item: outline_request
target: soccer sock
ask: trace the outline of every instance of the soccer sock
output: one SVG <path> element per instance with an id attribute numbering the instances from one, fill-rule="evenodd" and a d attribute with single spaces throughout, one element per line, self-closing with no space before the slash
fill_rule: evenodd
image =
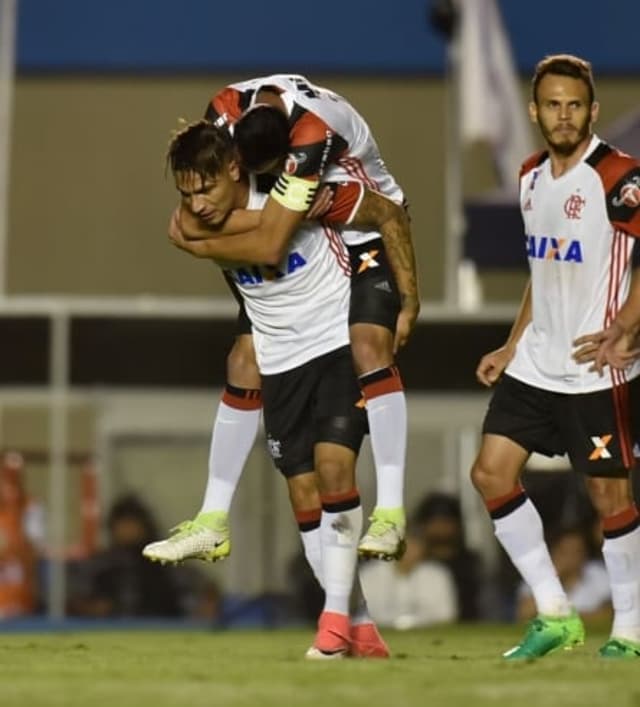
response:
<path id="1" fill-rule="evenodd" d="M 363 592 L 359 574 L 356 573 L 351 601 L 352 610 L 351 611 L 351 622 L 352 626 L 364 624 L 372 623 L 373 621 L 369 613 L 368 606 Z"/>
<path id="2" fill-rule="evenodd" d="M 257 435 L 262 403 L 260 390 L 238 388 L 227 385 L 219 404 L 213 428 L 208 463 L 208 478 L 201 513 L 216 511 L 229 512 L 231 502 L 243 469 Z"/>
<path id="3" fill-rule="evenodd" d="M 295 515 L 304 549 L 305 556 L 320 586 L 324 589 L 324 582 L 322 574 L 322 544 L 320 526 L 322 510 L 320 508 L 308 511 L 297 511 Z"/>
<path id="4" fill-rule="evenodd" d="M 614 615 L 611 636 L 617 638 L 640 642 L 640 517 L 636 506 L 631 506 L 620 513 L 603 519 L 603 531 L 604 539 L 602 551 L 610 582 Z"/>
<path id="5" fill-rule="evenodd" d="M 320 528 L 321 509 L 297 512 L 295 515 L 303 545 L 305 556 L 320 586 L 324 589 L 324 582 L 322 576 L 322 548 Z M 367 624 L 372 622 L 362 588 L 359 576 L 356 572 L 351 599 L 351 625 Z"/>
<path id="6" fill-rule="evenodd" d="M 572 608 L 558 577 L 545 542 L 542 521 L 535 507 L 528 498 L 523 487 L 518 484 L 511 493 L 485 502 L 494 523 L 495 535 L 518 571 L 531 590 L 539 613 L 548 616 L 568 616 L 571 612 Z"/>
<path id="7" fill-rule="evenodd" d="M 388 509 L 403 508 L 404 475 L 407 433 L 407 417 L 406 400 L 400 375 L 396 366 L 390 366 L 360 376 L 359 381 L 366 404 L 372 450 L 375 464 L 377 486 L 376 507 Z"/>
<path id="8" fill-rule="evenodd" d="M 362 529 L 362 509 L 358 492 L 355 488 L 348 492 L 322 496 L 322 514 L 320 527 L 322 547 L 322 576 L 324 581 L 325 597 L 324 611 L 328 611 L 348 615 L 350 599 L 357 566 L 357 547 Z"/>

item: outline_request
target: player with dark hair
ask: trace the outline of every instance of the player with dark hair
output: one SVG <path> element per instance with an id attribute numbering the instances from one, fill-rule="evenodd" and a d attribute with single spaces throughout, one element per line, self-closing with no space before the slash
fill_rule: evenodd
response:
<path id="1" fill-rule="evenodd" d="M 349 617 L 349 600 L 356 570 L 358 540 L 362 524 L 362 511 L 355 483 L 355 461 L 367 425 L 349 347 L 348 319 L 350 292 L 350 267 L 344 244 L 336 233 L 310 221 L 297 230 L 278 266 L 216 260 L 243 299 L 250 321 L 260 373 L 268 447 L 275 464 L 285 476 L 308 560 L 326 592 L 326 602 L 310 657 L 354 655 L 384 657 L 389 653 L 367 613 L 361 597 L 355 614 Z M 203 210 L 212 221 L 222 220 L 235 208 L 259 209 L 268 197 L 257 192 L 256 181 L 240 169 L 228 132 L 202 120 L 174 136 L 168 158 L 184 207 L 195 214 Z M 156 561 L 177 561 L 188 557 L 216 559 L 217 549 L 229 539 L 197 519 L 182 523 L 171 538 L 145 547 L 144 555 Z M 347 214 L 363 227 L 381 210 L 388 212 L 388 218 L 403 210 L 389 200 L 375 193 L 364 194 L 361 183 L 338 186 L 329 218 Z"/>
<path id="2" fill-rule="evenodd" d="M 599 649 L 602 658 L 640 658 L 640 518 L 631 493 L 628 474 L 635 468 L 640 427 L 638 411 L 640 363 L 634 362 L 624 370 L 610 368 L 603 372 L 587 362 L 595 355 L 589 335 L 579 336 L 617 324 L 624 333 L 617 346 L 627 352 L 634 340 L 625 323 L 640 320 L 640 272 L 638 265 L 640 226 L 640 167 L 637 161 L 600 140 L 591 130 L 598 114 L 590 63 L 568 54 L 547 57 L 536 66 L 529 112 L 546 142 L 546 149 L 525 160 L 520 174 L 520 198 L 531 276 L 506 345 L 482 357 L 476 372 L 479 381 L 488 386 L 497 384 L 484 421 L 482 445 L 470 474 L 493 519 L 496 537 L 531 590 L 538 612 L 520 644 L 504 654 L 507 659 L 534 658 L 583 643 L 584 627 L 559 580 L 544 540 L 541 518 L 519 480 L 523 468 L 532 451 L 550 455 L 567 453 L 574 469 L 584 474 L 590 498 L 602 521 L 604 540 L 602 549 L 612 593 L 614 616 L 610 639 Z"/>
<path id="3" fill-rule="evenodd" d="M 311 84 L 302 76 L 278 75 L 231 85 L 212 98 L 206 117 L 218 126 L 231 129 L 242 167 L 254 172 L 282 170 L 262 211 L 254 218 L 235 212 L 226 218 L 224 224 L 211 220 L 216 216 L 203 209 L 196 215 L 219 233 L 242 233 L 226 238 L 206 238 L 212 234 L 202 223 L 194 225 L 188 210 L 178 208 L 172 220 L 171 233 L 180 240 L 185 235 L 205 239 L 184 247 L 196 255 L 277 265 L 294 230 L 301 224 L 321 180 L 357 182 L 386 196 L 398 204 L 403 204 L 402 192 L 386 168 L 365 120 L 342 97 Z M 361 555 L 391 559 L 402 553 L 405 522 L 403 495 L 407 427 L 405 395 L 393 354 L 407 340 L 420 308 L 408 217 L 395 215 L 387 227 L 341 228 L 340 235 L 348 246 L 352 277 L 349 324 L 352 353 L 366 405 L 377 477 L 377 500 L 370 527 L 359 547 Z M 246 318 L 227 360 L 228 384 L 218 415 L 234 424 L 215 424 L 214 435 L 218 458 L 227 464 L 210 464 L 209 483 L 201 513 L 225 513 L 256 433 L 260 406 L 259 383 L 248 322 Z M 221 516 L 203 516 L 201 520 L 212 523 Z"/>

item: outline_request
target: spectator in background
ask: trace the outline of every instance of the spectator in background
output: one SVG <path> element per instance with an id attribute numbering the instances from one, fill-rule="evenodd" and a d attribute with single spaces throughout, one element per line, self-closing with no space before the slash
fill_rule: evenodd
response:
<path id="1" fill-rule="evenodd" d="M 580 614 L 583 620 L 611 619 L 612 612 L 611 595 L 607 572 L 602 558 L 594 557 L 592 547 L 592 529 L 582 525 L 574 525 L 561 528 L 550 537 L 549 544 L 551 558 L 561 582 L 571 603 Z M 536 608 L 532 593 L 526 584 L 522 583 L 518 591 L 517 614 L 518 620 L 527 620 L 536 616 Z"/>
<path id="2" fill-rule="evenodd" d="M 478 620 L 482 616 L 481 601 L 484 595 L 484 572 L 480 555 L 466 546 L 464 528 L 460 504 L 458 498 L 446 493 L 434 492 L 425 496 L 413 513 L 413 522 L 420 534 L 425 546 L 425 559 L 439 562 L 450 571 L 454 581 L 458 610 L 458 618 L 462 621 Z"/>
<path id="3" fill-rule="evenodd" d="M 180 576 L 175 568 L 148 563 L 141 554 L 142 548 L 148 543 L 157 538 L 156 525 L 149 510 L 132 494 L 116 500 L 109 513 L 107 523 L 109 540 L 107 548 L 90 559 L 77 564 L 76 589 L 71 598 L 69 610 L 71 614 L 97 618 L 146 617 L 178 617 L 190 615 L 202 619 L 202 607 L 180 580 Z M 209 599 L 206 618 L 215 619 L 218 609 L 218 601 L 212 609 Z M 201 584 L 189 581 L 189 585 Z M 202 592 L 206 598 L 210 592 Z M 198 595 L 202 588 L 198 586 Z"/>
<path id="4" fill-rule="evenodd" d="M 409 527 L 406 539 L 406 552 L 396 563 L 371 561 L 363 562 L 360 571 L 360 578 L 371 615 L 379 625 L 402 629 L 408 629 L 455 621 L 458 616 L 458 611 L 455 582 L 451 572 L 443 564 L 428 559 L 422 529 L 414 525 Z"/>
<path id="5" fill-rule="evenodd" d="M 26 532 L 25 523 L 25 514 L 29 505 L 29 500 L 25 491 L 21 474 L 23 463 L 20 455 L 6 454 L 0 465 L 0 619 L 20 617 L 33 613 L 36 607 L 37 586 L 36 553 L 33 545 Z"/>

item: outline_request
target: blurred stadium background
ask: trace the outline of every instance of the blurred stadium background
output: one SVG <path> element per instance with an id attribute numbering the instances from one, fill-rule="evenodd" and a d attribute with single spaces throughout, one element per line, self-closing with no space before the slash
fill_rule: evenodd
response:
<path id="1" fill-rule="evenodd" d="M 216 269 L 170 248 L 165 229 L 176 196 L 164 172 L 164 149 L 178 118 L 199 118 L 211 94 L 229 82 L 273 72 L 302 73 L 344 95 L 368 120 L 389 166 L 409 197 L 424 303 L 417 332 L 399 361 L 410 398 L 407 508 L 432 488 L 460 495 L 469 543 L 494 564 L 496 552 L 486 518 L 466 479 L 487 397 L 473 381 L 478 356 L 503 341 L 526 277 L 512 195 L 498 169 L 511 129 L 524 114 L 532 68 L 545 53 L 574 52 L 592 61 L 602 108 L 598 132 L 633 150 L 640 93 L 640 56 L 635 35 L 640 9 L 626 2 L 605 6 L 597 0 L 454 3 L 471 24 L 470 39 L 447 41 L 447 2 L 408 0 L 398 3 L 328 0 L 312 7 L 291 1 L 233 3 L 148 1 L 0 0 L 0 450 L 5 451 L 2 474 L 13 483 L 19 474 L 30 497 L 40 501 L 31 521 L 46 558 L 43 613 L 52 620 L 64 617 L 66 601 L 65 557 L 91 552 L 102 540 L 105 514 L 113 499 L 126 492 L 139 493 L 165 529 L 197 511 L 204 486 L 210 427 L 224 377 L 225 356 L 232 340 L 235 308 Z M 286 568 L 299 543 L 281 480 L 258 442 L 231 513 L 234 550 L 230 559 L 211 572 L 226 592 L 255 594 L 286 589 Z M 366 450 L 358 470 L 365 501 L 370 504 L 374 476 Z M 497 5 L 513 55 L 494 52 L 503 37 L 489 10 Z M 479 93 L 472 98 L 462 90 L 471 81 Z M 483 117 L 489 105 L 494 112 L 488 129 Z M 515 78 L 516 98 L 505 89 Z"/>

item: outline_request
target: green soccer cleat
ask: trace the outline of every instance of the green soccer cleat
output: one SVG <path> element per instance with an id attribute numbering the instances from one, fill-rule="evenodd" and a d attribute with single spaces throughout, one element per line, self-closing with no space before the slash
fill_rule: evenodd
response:
<path id="1" fill-rule="evenodd" d="M 146 545 L 142 552 L 144 556 L 153 561 L 175 564 L 187 559 L 198 559 L 213 562 L 226 558 L 230 553 L 230 537 L 227 513 L 222 510 L 198 514 L 194 520 L 184 521 L 171 530 L 170 538 Z"/>
<path id="2" fill-rule="evenodd" d="M 599 656 L 608 659 L 635 659 L 640 658 L 640 643 L 624 639 L 611 637 L 599 650 Z"/>
<path id="3" fill-rule="evenodd" d="M 375 508 L 370 518 L 371 524 L 367 532 L 361 540 L 358 546 L 358 553 L 361 557 L 388 560 L 396 560 L 403 556 L 406 546 L 404 537 L 406 522 L 404 508 L 391 509 Z"/>
<path id="4" fill-rule="evenodd" d="M 508 660 L 523 660 L 539 658 L 552 653 L 561 649 L 569 650 L 584 643 L 585 633 L 584 626 L 578 614 L 574 611 L 569 617 L 548 617 L 540 615 L 529 622 L 525 635 L 521 643 L 504 653 L 503 657 Z"/>

